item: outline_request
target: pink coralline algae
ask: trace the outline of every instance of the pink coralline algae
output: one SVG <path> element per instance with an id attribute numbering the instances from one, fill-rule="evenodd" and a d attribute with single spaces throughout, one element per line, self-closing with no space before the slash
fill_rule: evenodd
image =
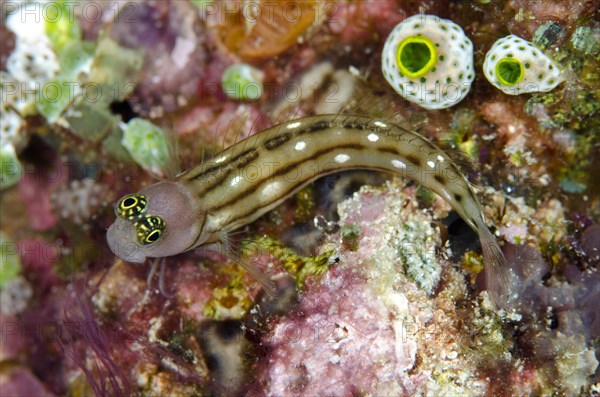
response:
<path id="1" fill-rule="evenodd" d="M 304 297 L 296 315 L 282 321 L 274 327 L 272 335 L 267 342 L 271 352 L 265 375 L 269 384 L 267 395 L 282 395 L 289 393 L 296 395 L 346 395 L 369 391 L 376 394 L 393 392 L 413 392 L 428 380 L 423 374 L 408 375 L 407 371 L 415 365 L 417 346 L 413 338 L 407 338 L 405 324 L 398 320 L 395 327 L 389 325 L 387 318 L 394 315 L 364 282 L 359 274 L 347 264 L 327 274 L 322 285 L 310 288 Z M 397 297 L 401 303 L 407 304 L 405 296 L 399 293 Z"/>
<path id="2" fill-rule="evenodd" d="M 66 181 L 67 173 L 67 168 L 58 162 L 54 163 L 55 168 L 41 173 L 25 173 L 22 178 L 19 184 L 19 190 L 21 198 L 27 209 L 29 216 L 30 225 L 33 230 L 48 230 L 55 226 L 57 222 L 57 218 L 52 211 L 51 194 L 52 189 L 60 185 Z"/>
<path id="3" fill-rule="evenodd" d="M 262 341 L 267 355 L 256 363 L 258 378 L 256 383 L 265 389 L 261 391 L 269 396 L 292 395 L 422 395 L 434 393 L 449 394 L 482 394 L 486 388 L 486 381 L 476 377 L 476 360 L 465 354 L 463 344 L 468 338 L 458 324 L 454 300 L 466 294 L 460 275 L 441 259 L 443 287 L 433 288 L 436 292 L 429 295 L 411 279 L 397 253 L 403 249 L 400 229 L 403 221 L 418 220 L 429 226 L 432 216 L 414 208 L 414 190 L 408 189 L 403 192 L 393 183 L 383 191 L 363 189 L 351 200 L 342 204 L 342 226 L 355 223 L 359 226 L 358 251 L 342 250 L 335 255 L 340 260 L 321 278 L 308 279 L 300 304 L 289 315 L 273 323 Z M 415 250 L 427 248 L 426 242 Z M 424 258 L 418 252 L 415 257 Z"/>
<path id="4" fill-rule="evenodd" d="M 532 36 L 537 28 L 545 22 L 549 21 L 572 22 L 586 15 L 592 15 L 597 6 L 594 2 L 575 2 L 564 0 L 559 0 L 547 2 L 542 2 L 523 0 L 519 0 L 508 3 L 513 10 L 517 15 L 523 15 L 527 17 L 516 17 L 510 21 L 510 31 L 519 35 Z"/>
<path id="5" fill-rule="evenodd" d="M 110 32 L 118 42 L 130 48 L 143 48 L 145 52 L 145 60 L 140 82 L 136 87 L 134 94 L 136 110 L 142 114 L 157 117 L 183 107 L 196 99 L 197 89 L 204 74 L 204 64 L 206 60 L 206 54 L 203 45 L 204 36 L 196 31 L 196 10 L 190 3 L 182 1 L 172 2 L 162 2 L 141 2 L 134 7 L 136 24 L 123 17 L 110 27 Z"/>
<path id="6" fill-rule="evenodd" d="M 42 382 L 40 382 L 28 369 L 19 368 L 0 374 L 0 396 L 24 396 L 47 397 L 52 397 L 56 394 L 49 392 Z"/>
<path id="7" fill-rule="evenodd" d="M 28 278 L 35 282 L 38 293 L 45 293 L 53 286 L 58 284 L 59 280 L 54 272 L 53 267 L 58 261 L 61 255 L 60 248 L 56 245 L 52 244 L 40 239 L 23 239 L 18 244 L 18 248 L 24 272 Z"/>
<path id="8" fill-rule="evenodd" d="M 18 358 L 20 352 L 23 350 L 24 346 L 23 340 L 17 331 L 18 327 L 17 317 L 13 315 L 7 315 L 3 313 L 0 313 L 0 325 L 3 331 L 3 339 L 1 344 L 0 342 L 0 361 L 10 360 L 14 360 Z"/>
<path id="9" fill-rule="evenodd" d="M 265 122 L 266 118 L 254 104 L 244 104 L 228 102 L 223 104 L 217 113 L 213 107 L 202 105 L 195 106 L 183 117 L 176 124 L 175 129 L 178 134 L 187 135 L 195 134 L 199 131 L 207 131 L 203 136 L 205 141 L 218 147 L 228 146 L 234 143 L 236 139 L 243 139 L 255 133 L 268 126 Z"/>
<path id="10" fill-rule="evenodd" d="M 159 293 L 153 284 L 149 287 L 146 282 L 147 268 L 133 267 L 119 261 L 105 274 L 98 276 L 95 293 L 88 298 L 72 297 L 73 306 L 67 314 L 71 324 L 84 324 L 89 330 L 75 330 L 72 340 L 66 340 L 63 347 L 68 355 L 76 361 L 97 360 L 98 370 L 107 378 L 89 379 L 90 372 L 77 367 L 69 386 L 74 388 L 85 374 L 92 389 L 105 388 L 114 391 L 140 389 L 151 395 L 171 395 L 183 396 L 193 394 L 193 390 L 208 382 L 202 378 L 205 371 L 203 361 L 194 357 L 194 366 L 171 351 L 173 340 L 177 340 L 178 352 L 192 357 L 200 355 L 195 339 L 186 334 L 182 327 L 204 320 L 203 308 L 207 298 L 203 299 L 210 290 L 211 280 L 202 277 L 209 271 L 201 272 L 182 263 L 176 278 L 174 272 L 168 270 L 164 276 L 170 283 L 167 293 L 173 292 L 172 301 Z M 105 322 L 100 319 L 111 316 L 116 322 Z"/>
<path id="11" fill-rule="evenodd" d="M 334 9 L 335 11 L 329 21 L 329 26 L 334 33 L 339 34 L 342 41 L 348 43 L 358 43 L 366 41 L 372 38 L 374 29 L 386 36 L 396 24 L 407 17 L 407 13 L 404 9 L 393 4 L 393 2 L 383 1 L 377 1 L 365 2 L 359 1 L 357 2 L 340 2 Z M 379 17 L 386 14 L 386 18 L 382 21 Z"/>

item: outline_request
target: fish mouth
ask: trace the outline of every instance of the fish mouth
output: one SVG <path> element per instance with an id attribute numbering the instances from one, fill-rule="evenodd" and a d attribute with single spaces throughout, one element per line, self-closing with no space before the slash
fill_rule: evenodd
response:
<path id="1" fill-rule="evenodd" d="M 138 263 L 143 263 L 146 259 L 142 249 L 139 244 L 126 237 L 131 235 L 135 235 L 135 229 L 131 223 L 121 219 L 117 219 L 108 229 L 107 234 L 107 242 L 109 247 L 113 254 L 127 262 Z"/>

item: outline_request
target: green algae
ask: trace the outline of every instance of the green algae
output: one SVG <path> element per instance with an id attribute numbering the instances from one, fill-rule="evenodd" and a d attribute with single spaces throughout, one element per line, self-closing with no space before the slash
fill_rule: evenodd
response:
<path id="1" fill-rule="evenodd" d="M 262 79 L 263 79 L 263 72 L 247 64 L 234 64 L 225 69 L 223 73 L 221 82 L 222 88 L 226 95 L 233 99 L 245 101 L 251 101 L 260 99 L 264 90 Z"/>
<path id="2" fill-rule="evenodd" d="M 575 135 L 575 145 L 574 149 L 564 154 L 563 159 L 564 163 L 559 169 L 558 173 L 559 185 L 564 192 L 574 194 L 578 194 L 586 191 L 590 183 L 590 174 L 589 170 L 592 163 L 591 158 L 594 151 L 600 139 L 594 131 L 587 130 Z"/>
<path id="3" fill-rule="evenodd" d="M 600 128 L 600 121 L 597 116 L 600 111 L 600 91 L 597 87 L 600 82 L 598 55 L 588 49 L 593 48 L 593 37 L 598 34 L 594 29 L 584 26 L 579 26 L 570 38 L 570 45 L 558 46 L 553 47 L 554 58 L 560 62 L 566 73 L 572 77 L 568 79 L 563 88 L 550 93 L 533 95 L 527 102 L 524 109 L 526 113 L 537 118 L 543 128 L 548 129 L 561 129 L 573 132 L 572 145 L 561 148 L 560 163 L 556 162 L 554 166 L 559 186 L 562 191 L 571 194 L 580 194 L 588 190 L 592 181 L 590 179 L 593 154 L 600 140 L 597 132 Z"/>
<path id="4" fill-rule="evenodd" d="M 98 40 L 96 49 L 90 69 L 90 79 L 95 85 L 99 87 L 99 96 L 94 101 L 95 103 L 108 105 L 115 101 L 122 101 L 133 92 L 135 85 L 139 79 L 139 75 L 143 62 L 143 51 L 126 48 L 121 46 L 116 42 L 106 33 L 101 33 Z"/>
<path id="5" fill-rule="evenodd" d="M 465 309 L 465 315 L 467 320 L 465 323 L 471 336 L 469 340 L 469 344 L 465 345 L 463 353 L 467 354 L 471 357 L 483 368 L 487 368 L 496 366 L 503 362 L 510 362 L 512 358 L 511 352 L 514 347 L 514 342 L 505 323 L 521 320 L 521 316 L 515 313 L 508 313 L 504 310 L 498 311 L 489 298 L 488 294 L 483 294 L 476 300 L 471 308 Z"/>
<path id="6" fill-rule="evenodd" d="M 74 87 L 71 81 L 67 81 L 60 79 L 53 79 L 44 85 L 40 92 L 40 100 L 36 102 L 36 106 L 39 113 L 46 119 L 48 123 L 53 123 L 57 122 L 74 97 Z"/>
<path id="7" fill-rule="evenodd" d="M 484 268 L 484 263 L 483 256 L 472 251 L 466 251 L 462 258 L 462 265 L 463 269 L 470 274 L 476 275 L 481 272 Z"/>
<path id="8" fill-rule="evenodd" d="M 355 252 L 358 250 L 358 243 L 360 235 L 360 229 L 357 224 L 351 223 L 353 224 L 347 224 L 343 225 L 340 231 L 340 234 L 342 238 L 342 244 L 345 249 Z"/>
<path id="9" fill-rule="evenodd" d="M 434 194 L 430 189 L 428 189 L 421 185 L 417 190 L 416 194 L 419 204 L 424 208 L 428 208 L 432 206 L 436 196 Z"/>
<path id="10" fill-rule="evenodd" d="M 243 242 L 241 248 L 244 255 L 248 255 L 261 252 L 268 253 L 279 259 L 285 268 L 294 278 L 299 288 L 301 288 L 308 277 L 315 275 L 315 276 L 324 274 L 329 268 L 331 255 L 333 254 L 333 250 L 329 250 L 321 254 L 314 257 L 307 257 L 301 256 L 296 253 L 292 249 L 285 246 L 276 240 L 266 236 L 248 240 Z"/>
<path id="11" fill-rule="evenodd" d="M 2 145 L 0 148 L 0 190 L 13 186 L 19 182 L 22 172 L 22 166 L 12 146 Z"/>
<path id="12" fill-rule="evenodd" d="M 68 396 L 71 397 L 86 397 L 90 396 L 94 394 L 94 390 L 88 382 L 84 372 L 79 372 L 74 376 L 69 379 L 68 389 L 69 387 Z"/>
<path id="13" fill-rule="evenodd" d="M 65 119 L 69 125 L 69 130 L 76 136 L 96 146 L 102 147 L 105 153 L 121 161 L 130 161 L 131 157 L 128 152 L 121 143 L 123 133 L 119 125 L 117 124 L 120 120 L 111 113 L 108 107 L 97 106 L 93 103 L 82 100 L 78 100 L 65 115 Z"/>
<path id="14" fill-rule="evenodd" d="M 253 303 L 251 300 L 244 282 L 244 273 L 238 266 L 238 271 L 232 270 L 228 272 L 232 277 L 227 285 L 213 289 L 211 298 L 205 304 L 203 310 L 204 316 L 210 319 L 219 320 L 230 318 L 241 318 L 247 311 Z"/>
<path id="15" fill-rule="evenodd" d="M 58 81 L 80 80 L 74 96 L 70 94 L 68 106 L 60 110 L 69 129 L 73 134 L 103 149 L 105 153 L 120 161 L 131 161 L 131 156 L 121 143 L 123 132 L 120 125 L 121 121 L 120 117 L 111 112 L 110 107 L 112 103 L 122 101 L 132 93 L 139 78 L 139 73 L 142 66 L 143 55 L 141 51 L 129 49 L 121 46 L 117 43 L 105 32 L 101 32 L 96 43 L 84 42 L 75 42 L 67 45 L 61 55 L 61 63 L 64 67 L 59 76 Z M 58 112 L 49 106 L 48 112 Z"/>
<path id="16" fill-rule="evenodd" d="M 38 112 L 44 116 L 49 124 L 57 122 L 64 111 L 81 92 L 81 81 L 77 78 L 79 73 L 89 65 L 94 51 L 94 43 L 81 41 L 82 34 L 77 19 L 65 1 L 54 1 L 46 4 L 45 31 L 52 44 L 54 51 L 57 55 L 60 66 L 58 76 L 43 85 L 38 93 L 39 100 L 35 101 Z"/>
<path id="17" fill-rule="evenodd" d="M 191 0 L 191 3 L 195 6 L 201 9 L 208 6 L 209 5 L 213 4 L 214 0 Z"/>
<path id="18" fill-rule="evenodd" d="M 600 27 L 580 26 L 575 31 L 571 37 L 570 41 L 573 48 L 588 55 L 594 56 L 596 59 L 600 59 Z"/>
<path id="19" fill-rule="evenodd" d="M 477 111 L 467 108 L 461 108 L 456 110 L 453 116 L 449 131 L 441 136 L 440 141 L 446 148 L 457 150 L 468 157 L 471 160 L 477 160 L 479 152 L 479 145 L 476 139 L 476 135 L 472 134 L 473 128 L 478 119 Z"/>
<path id="20" fill-rule="evenodd" d="M 532 39 L 532 43 L 541 49 L 545 50 L 559 42 L 565 38 L 567 31 L 566 27 L 557 22 L 551 21 L 543 24 L 535 31 Z"/>
<path id="21" fill-rule="evenodd" d="M 120 160 L 127 160 L 131 159 L 120 143 L 122 133 L 117 124 L 121 122 L 120 117 L 111 114 L 110 105 L 116 101 L 122 101 L 132 92 L 139 77 L 143 59 L 141 51 L 129 49 L 119 45 L 102 30 L 96 42 L 84 41 L 77 19 L 72 13 L 72 4 L 62 0 L 47 3 L 44 8 L 46 12 L 44 20 L 45 31 L 57 56 L 59 66 L 58 73 L 35 92 L 35 101 L 31 101 L 31 108 L 44 117 L 47 123 L 60 125 L 57 129 L 63 128 L 98 147 L 102 146 L 106 153 Z M 25 116 L 32 113 L 26 109 L 21 111 Z"/>
<path id="22" fill-rule="evenodd" d="M 67 44 L 73 41 L 81 39 L 81 29 L 75 16 L 71 11 L 74 2 L 60 0 L 50 2 L 45 4 L 44 23 L 45 32 L 52 43 L 53 48 L 56 53 L 60 53 Z"/>
<path id="23" fill-rule="evenodd" d="M 72 8 L 66 6 L 66 2 L 61 0 L 49 2 L 46 9 L 46 14 L 44 18 L 45 31 L 52 44 L 54 51 L 58 56 L 60 68 L 57 76 L 43 85 L 38 93 L 39 98 L 36 102 L 36 107 L 39 113 L 50 123 L 56 123 L 64 111 L 80 92 L 80 85 L 76 78 L 77 74 L 85 64 L 90 62 L 94 47 L 89 43 L 84 46 L 81 42 L 81 31 L 75 15 L 71 12 Z"/>
<path id="24" fill-rule="evenodd" d="M 59 56 L 60 71 L 60 75 L 64 78 L 72 81 L 80 78 L 80 73 L 87 71 L 93 59 L 96 49 L 96 45 L 92 42 L 76 40 L 66 44 Z"/>
<path id="25" fill-rule="evenodd" d="M 4 233 L 0 232 L 0 290 L 8 283 L 9 283 L 17 277 L 21 271 L 21 263 L 16 244 L 8 239 L 8 238 Z"/>
<path id="26" fill-rule="evenodd" d="M 96 42 L 82 41 L 80 35 L 73 34 L 67 42 L 60 44 L 59 60 L 60 68 L 58 75 L 43 86 L 36 95 L 39 99 L 34 103 L 38 113 L 43 116 L 48 124 L 60 124 L 61 128 L 67 128 L 69 132 L 98 148 L 102 148 L 104 153 L 120 161 L 130 161 L 131 157 L 121 143 L 123 132 L 120 126 L 121 120 L 119 116 L 112 113 L 110 107 L 112 103 L 122 101 L 132 93 L 138 80 L 144 54 L 140 51 L 119 46 L 106 32 L 101 32 Z M 64 27 L 56 29 L 63 33 Z"/>
<path id="27" fill-rule="evenodd" d="M 535 115 L 535 104 L 540 104 L 544 106 L 549 116 L 550 120 L 544 127 L 550 128 L 561 127 L 578 130 L 588 128 L 590 123 L 595 117 L 600 109 L 600 91 L 597 87 L 600 80 L 598 73 L 598 54 L 587 52 L 584 38 L 593 38 L 594 32 L 592 28 L 578 27 L 570 38 L 571 46 L 567 45 L 560 46 L 556 45 L 557 39 L 547 45 L 553 49 L 553 59 L 560 64 L 568 77 L 564 89 L 554 91 L 550 93 L 542 93 L 533 95 L 526 104 L 525 109 L 528 114 Z"/>
<path id="28" fill-rule="evenodd" d="M 141 167 L 155 175 L 159 176 L 166 177 L 172 161 L 167 133 L 162 129 L 149 121 L 139 118 L 134 118 L 127 123 L 123 128 L 123 132 L 122 145 L 127 149 L 131 156 Z"/>
<path id="29" fill-rule="evenodd" d="M 294 214 L 294 221 L 297 223 L 302 222 L 309 218 L 313 212 L 316 205 L 314 198 L 314 185 L 309 185 L 298 192 L 295 196 L 297 204 Z"/>
<path id="30" fill-rule="evenodd" d="M 570 249 L 569 244 L 563 241 L 557 241 L 553 240 L 548 242 L 541 244 L 540 243 L 538 247 L 540 251 L 552 266 L 558 265 L 560 260 L 561 260 L 563 251 L 567 251 Z"/>
<path id="31" fill-rule="evenodd" d="M 193 363 L 195 356 L 193 349 L 189 345 L 189 340 L 190 336 L 194 336 L 196 328 L 195 324 L 194 326 L 186 325 L 181 332 L 174 332 L 172 336 L 168 339 L 168 349 L 179 357 L 183 358 L 187 363 Z"/>
<path id="32" fill-rule="evenodd" d="M 548 128 L 555 128 L 562 127 L 576 130 L 583 129 L 595 123 L 593 119 L 600 109 L 600 91 L 582 86 L 568 91 L 560 90 L 545 94 L 537 94 L 532 96 L 527 102 L 525 106 L 525 112 L 535 117 L 536 111 L 536 105 L 542 105 L 550 117 L 542 122 L 542 126 Z"/>
<path id="33" fill-rule="evenodd" d="M 588 377 L 593 376 L 598 363 L 593 348 L 588 348 L 584 335 L 565 335 L 560 333 L 553 338 L 551 342 L 556 352 L 556 358 L 554 364 L 559 376 L 553 379 L 556 385 L 557 389 L 561 390 L 567 395 L 573 395 L 576 393 L 581 392 L 584 387 L 589 386 Z"/>

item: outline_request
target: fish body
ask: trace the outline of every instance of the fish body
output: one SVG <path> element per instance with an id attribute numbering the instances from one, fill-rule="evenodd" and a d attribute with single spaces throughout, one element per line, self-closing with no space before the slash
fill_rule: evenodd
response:
<path id="1" fill-rule="evenodd" d="M 414 180 L 441 196 L 480 237 L 486 266 L 486 280 L 492 299 L 499 304 L 503 301 L 507 277 L 504 257 L 497 242 L 485 224 L 480 204 L 468 181 L 446 153 L 422 135 L 385 120 L 366 116 L 336 114 L 308 117 L 285 122 L 265 130 L 240 142 L 225 150 L 212 159 L 188 170 L 171 179 L 145 188 L 134 196 L 144 201 L 145 207 L 138 217 L 120 216 L 117 207 L 117 219 L 108 230 L 108 241 L 112 251 L 118 256 L 128 261 L 141 263 L 148 257 L 162 257 L 174 255 L 208 244 L 225 243 L 230 232 L 255 220 L 281 203 L 309 183 L 322 176 L 349 169 L 368 169 L 394 173 Z M 156 216 L 164 225 L 156 241 L 146 242 L 142 241 L 157 219 L 149 220 L 141 233 L 138 220 Z M 122 206 L 129 195 L 120 200 L 116 207 Z"/>

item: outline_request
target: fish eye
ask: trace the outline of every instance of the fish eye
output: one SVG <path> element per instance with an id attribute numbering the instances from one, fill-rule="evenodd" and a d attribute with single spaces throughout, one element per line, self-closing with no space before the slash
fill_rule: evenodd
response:
<path id="1" fill-rule="evenodd" d="M 154 243 L 159 240 L 162 236 L 166 226 L 162 218 L 152 215 L 143 217 L 140 221 L 136 223 L 137 234 L 139 242 L 144 245 L 148 245 Z"/>
<path id="2" fill-rule="evenodd" d="M 141 213 L 143 213 L 146 207 L 147 201 L 145 196 L 138 194 L 132 194 L 124 197 L 118 204 L 116 210 L 118 216 L 130 220 L 137 218 Z"/>

